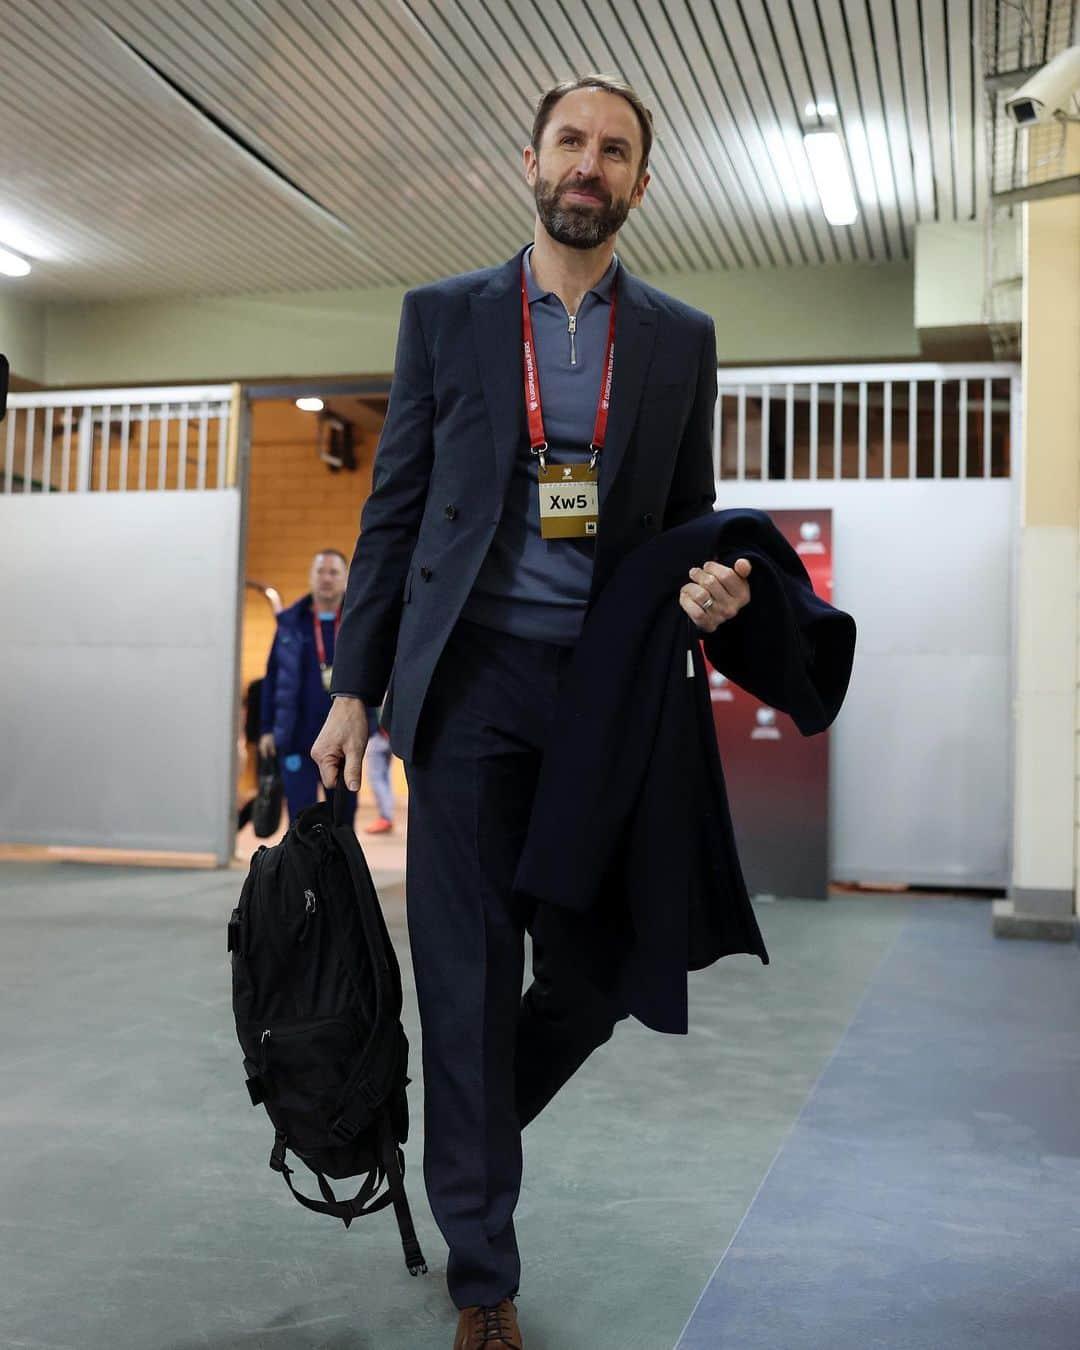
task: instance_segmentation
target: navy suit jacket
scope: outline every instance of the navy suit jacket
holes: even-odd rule
[[[333,692],[359,695],[370,707],[386,702],[383,719],[399,757],[413,759],[420,713],[435,666],[476,579],[502,514],[516,456],[526,452],[528,443],[523,391],[520,274],[522,249],[503,265],[410,290],[404,297],[389,407],[375,461],[372,492],[364,507],[334,660]],[[711,511],[715,497],[711,437],[716,390],[715,333],[710,317],[639,281],[620,264],[612,396],[607,442],[600,460],[600,514],[592,592],[594,600],[622,558],[662,531]]]

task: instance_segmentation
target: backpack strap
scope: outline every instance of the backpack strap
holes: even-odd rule
[[[355,813],[355,804],[349,800],[351,796],[345,784],[345,767],[343,761],[338,770],[338,779],[333,791],[332,808],[332,817],[334,826],[347,826],[351,828],[352,818]]]
[[[330,1126],[330,1133],[338,1142],[347,1143],[370,1124],[375,1113],[391,1093],[402,1052],[402,1034],[398,1023],[393,1029],[376,1027],[365,1053],[342,1093],[341,1100],[344,1104]]]
[[[377,1192],[386,1178],[382,1166],[371,1172],[355,1196],[349,1200],[341,1200],[337,1198],[323,1173],[316,1173],[319,1188],[324,1198],[321,1202],[312,1199],[296,1190],[291,1179],[293,1173],[284,1160],[288,1139],[280,1130],[276,1135],[269,1163],[272,1169],[281,1173],[295,1199],[305,1207],[315,1212],[342,1219],[347,1229],[354,1218],[376,1212],[393,1203],[390,1191],[371,1202],[371,1198]]]
[[[396,1145],[388,1112],[384,1112],[380,1130],[380,1155],[402,1242],[407,1267],[411,1276],[428,1273],[428,1267],[419,1244],[404,1188],[404,1155]]]
[[[354,1218],[374,1213],[393,1204],[409,1273],[413,1276],[428,1273],[428,1267],[419,1244],[404,1189],[403,1174],[403,1156],[396,1146],[388,1112],[384,1113],[380,1128],[380,1165],[369,1174],[357,1194],[351,1200],[338,1200],[323,1173],[316,1174],[323,1201],[316,1201],[297,1191],[292,1182],[292,1170],[284,1163],[288,1137],[281,1131],[277,1132],[269,1163],[273,1170],[281,1172],[291,1193],[298,1202],[312,1211],[342,1219],[347,1229]],[[388,1189],[373,1200],[385,1180]]]

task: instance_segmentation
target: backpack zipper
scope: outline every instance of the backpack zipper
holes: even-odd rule
[[[360,1044],[355,1025],[352,1019],[338,1015],[324,1017],[301,1019],[298,1025],[292,1025],[288,1023],[278,1023],[277,1028],[265,1027],[259,1037],[260,1071],[267,1074],[271,1043],[275,1040],[287,1040],[291,1037],[309,1035],[313,1029],[332,1024],[338,1024],[347,1027],[352,1034],[354,1042]]]

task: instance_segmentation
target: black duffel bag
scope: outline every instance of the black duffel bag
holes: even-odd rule
[[[270,837],[279,829],[283,800],[283,784],[276,754],[265,755],[259,754],[257,758],[257,792],[252,804],[251,817],[255,835],[260,838]]]

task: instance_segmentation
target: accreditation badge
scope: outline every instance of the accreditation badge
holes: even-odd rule
[[[538,479],[541,537],[545,539],[570,538],[591,538],[597,536],[599,511],[598,504],[598,471],[587,464],[554,465],[538,465]]]

